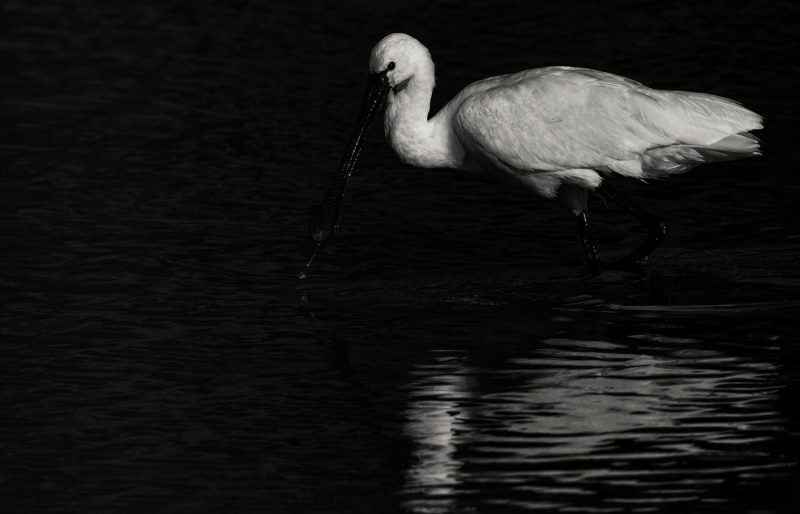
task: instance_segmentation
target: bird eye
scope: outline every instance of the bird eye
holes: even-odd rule
[[[386,69],[389,71],[395,69],[396,65],[394,61],[391,61],[388,65]]]

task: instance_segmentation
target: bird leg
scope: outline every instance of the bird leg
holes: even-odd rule
[[[666,225],[660,217],[646,210],[619,193],[606,182],[594,190],[603,198],[616,204],[626,212],[637,218],[648,230],[647,239],[626,256],[613,263],[612,267],[624,268],[632,266],[641,261],[645,261],[650,254],[661,245],[666,235],[667,229]]]
[[[589,273],[592,275],[597,275],[600,270],[600,263],[597,251],[593,241],[593,237],[588,222],[588,217],[586,212],[581,212],[576,215],[576,220],[579,233],[586,257]]]

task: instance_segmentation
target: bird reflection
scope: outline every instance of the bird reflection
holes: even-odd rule
[[[416,377],[409,389],[405,433],[412,439],[414,459],[405,476],[406,507],[414,511],[445,511],[466,496],[514,502],[526,508],[552,506],[568,496],[590,496],[614,487],[620,493],[657,501],[713,496],[713,487],[732,474],[766,472],[776,464],[768,445],[780,431],[781,416],[776,406],[777,372],[772,363],[704,348],[696,340],[663,338],[645,333],[640,337],[658,345],[644,348],[601,341],[548,340],[524,355],[500,359],[482,358],[479,366],[459,354],[443,355],[435,361],[416,366],[413,372]],[[623,499],[605,498],[610,505]]]
[[[456,455],[457,434],[463,431],[468,420],[467,411],[459,406],[470,391],[465,368],[455,359],[443,359],[429,367],[421,366],[416,371],[423,375],[411,391],[406,416],[407,421],[404,432],[415,442],[413,453],[414,463],[406,473],[408,487],[424,491],[425,500],[436,498],[437,507],[443,508],[451,504],[456,487],[460,484],[462,463]],[[416,502],[412,499],[407,506],[414,507]],[[429,375],[433,370],[435,374]]]

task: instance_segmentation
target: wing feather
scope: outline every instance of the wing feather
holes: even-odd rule
[[[465,90],[453,118],[454,129],[467,150],[492,165],[513,173],[525,173],[587,168],[639,177],[647,176],[650,164],[667,162],[668,172],[682,171],[689,168],[682,163],[671,162],[672,154],[664,149],[679,145],[682,149],[674,155],[674,159],[699,159],[694,164],[710,159],[714,152],[687,152],[686,148],[708,147],[727,137],[761,127],[761,118],[733,101],[717,96],[685,92],[653,90],[629,79],[593,70],[559,67],[532,70],[483,81]],[[659,149],[658,158],[648,162],[645,156],[650,149]]]

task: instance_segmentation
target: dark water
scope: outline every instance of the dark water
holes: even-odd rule
[[[320,2],[28,2],[8,0],[0,12],[0,225],[0,377],[0,508],[6,513],[81,512],[278,512],[796,512],[800,451],[800,328],[800,229],[794,213],[800,190],[796,154],[798,63],[788,57],[797,47],[798,8],[787,2],[674,4],[631,2],[584,4],[571,0],[550,3],[430,2],[324,4]],[[343,228],[305,282],[296,278],[310,251],[305,235],[310,212],[334,169],[358,107],[370,47],[393,30],[412,33],[429,46],[438,67],[437,107],[467,83],[488,75],[551,64],[585,66],[620,73],[658,87],[706,91],[735,98],[766,117],[763,158],[703,167],[658,185],[618,185],[670,221],[671,234],[645,273],[584,276],[581,248],[570,217],[558,206],[484,177],[408,169],[399,164],[376,132],[371,136],[349,191]],[[635,223],[599,203],[593,204],[600,248],[609,259],[642,238]]]

